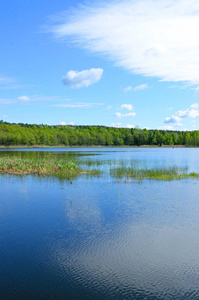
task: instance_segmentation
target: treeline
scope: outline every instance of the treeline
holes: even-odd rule
[[[135,128],[131,129],[123,128],[118,128],[99,126],[60,126],[62,125],[54,126],[27,124],[18,123],[20,124],[11,123],[0,121],[0,145],[6,146],[13,145],[25,145],[30,146],[34,145],[65,146],[95,146],[99,145],[104,146],[119,146],[126,145],[130,146],[153,145],[161,146],[164,145],[176,145],[199,146],[199,131],[175,131],[155,130],[151,130]]]

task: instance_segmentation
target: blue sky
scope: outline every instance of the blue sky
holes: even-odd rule
[[[29,0],[1,0],[0,5],[0,117],[3,121],[55,125],[61,124],[90,125],[100,125],[130,128],[136,126],[141,128],[179,130],[197,130],[199,125],[199,3],[195,0],[164,0],[143,0],[103,1],[51,0],[47,1]]]

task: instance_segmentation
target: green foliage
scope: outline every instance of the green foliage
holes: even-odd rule
[[[6,122],[0,121],[0,145],[5,146],[18,145],[31,146],[35,145],[58,146],[120,146],[124,145],[129,146],[154,145],[154,146],[173,145],[199,146],[199,131],[189,131],[191,132],[156,130],[151,130],[135,128],[134,129],[120,128],[116,128],[100,126],[53,126],[29,124],[11,124]]]

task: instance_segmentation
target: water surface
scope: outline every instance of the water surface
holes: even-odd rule
[[[0,299],[187,299],[199,299],[199,255],[199,182],[195,179],[167,181],[146,180],[140,181],[121,179],[117,180],[109,176],[108,169],[115,166],[126,165],[142,168],[159,167],[171,167],[175,166],[185,168],[189,171],[199,172],[199,149],[131,148],[84,148],[51,149],[17,150],[1,150],[0,155],[12,155],[17,153],[21,156],[30,155],[51,155],[59,157],[67,156],[79,160],[82,165],[92,168],[97,166],[106,171],[104,176],[87,178],[83,176],[71,181],[34,176],[19,176],[1,175],[0,210]]]

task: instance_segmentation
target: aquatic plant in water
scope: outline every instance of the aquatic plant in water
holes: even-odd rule
[[[98,172],[94,170],[93,171],[83,170],[79,168],[77,163],[73,160],[63,159],[59,159],[46,157],[42,158],[39,157],[35,158],[28,158],[30,157],[23,158],[15,156],[4,156],[0,158],[0,173],[17,174],[21,175],[24,174],[34,174],[50,176],[55,176],[61,178],[72,178],[82,174],[98,175]]]
[[[9,174],[17,174],[21,175],[26,174],[36,174],[40,176],[57,176],[55,177],[70,179],[82,174],[89,175],[99,175],[101,172],[95,169],[87,170],[90,165],[88,161],[81,162],[66,158],[55,158],[50,156],[44,157],[31,157],[9,156],[8,155],[0,157],[0,173]],[[196,179],[199,178],[199,174],[194,172],[188,173],[187,170],[182,169],[174,167],[170,168],[163,168],[141,169],[134,167],[116,166],[111,168],[110,169],[110,175],[115,178],[130,178],[140,180],[145,179],[168,180],[194,178]],[[97,164],[97,168],[99,168],[101,164]],[[80,164],[84,166],[80,167]]]
[[[119,168],[115,168],[111,169],[110,173],[112,177],[119,178],[129,178],[141,180],[143,179],[147,179],[168,180],[181,179],[192,178],[199,178],[199,174],[194,172],[188,173],[181,169],[177,168],[170,168],[168,169],[164,168],[144,169],[129,168],[121,167],[117,167]]]

